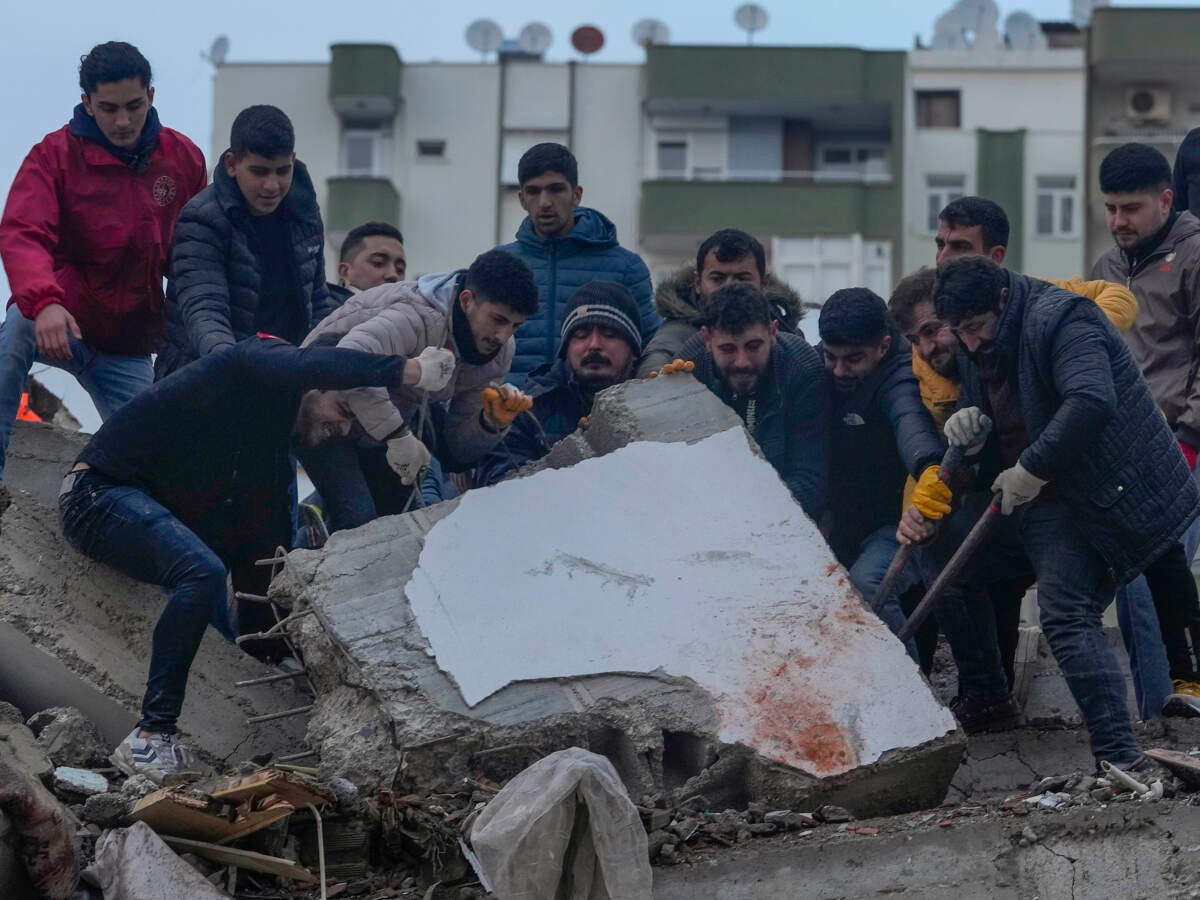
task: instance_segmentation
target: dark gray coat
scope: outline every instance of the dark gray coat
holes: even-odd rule
[[[1122,338],[1094,302],[1035,279],[1006,270],[1009,292],[997,332],[997,348],[1016,377],[1022,415],[1030,440],[1019,460],[1032,474],[1051,481],[1057,497],[1095,550],[1106,560],[1116,583],[1127,582],[1165,551],[1200,512],[1200,495],[1175,438]],[[964,353],[958,359],[963,379],[959,407],[982,406],[982,391],[977,365]]]
[[[255,334],[261,276],[251,237],[250,214],[236,182],[219,162],[214,171],[214,181],[185,206],[175,226],[166,303],[166,339],[154,366],[159,380],[189,362]],[[305,166],[296,160],[292,186],[281,207],[289,219],[296,291],[295,302],[305,311],[310,330],[336,307],[325,280],[323,226],[313,185]]]

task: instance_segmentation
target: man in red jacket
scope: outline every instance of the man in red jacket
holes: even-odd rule
[[[33,146],[15,178],[0,223],[0,252],[12,293],[0,333],[0,478],[22,390],[34,360],[72,372],[92,397],[102,420],[154,381],[151,359],[163,325],[163,279],[175,221],[182,207],[207,184],[203,153],[182,134],[161,126],[154,108],[150,64],[134,46],[121,42],[98,44],[82,61],[78,75],[83,95],[70,123]]]

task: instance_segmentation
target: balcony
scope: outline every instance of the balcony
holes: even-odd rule
[[[324,211],[326,230],[331,233],[342,234],[367,221],[378,221],[399,226],[401,210],[400,196],[390,179],[371,177],[332,177],[327,180],[327,200]]]
[[[401,61],[395,47],[389,44],[336,44],[331,46],[331,60],[329,80],[329,94],[331,106],[342,119],[361,122],[377,122],[390,120],[395,116],[400,101]]]
[[[680,237],[706,235],[722,228],[737,227],[758,235],[807,236],[858,233],[869,239],[894,240],[901,230],[901,191],[891,182],[869,182],[862,178],[855,180],[710,181],[651,180],[643,182],[640,215],[642,241],[649,249],[671,249]]]

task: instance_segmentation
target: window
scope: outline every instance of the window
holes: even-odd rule
[[[657,145],[657,172],[660,179],[683,180],[687,174],[687,142],[678,141],[660,141]]]
[[[963,196],[965,192],[966,175],[956,174],[928,174],[926,178],[927,190],[927,214],[926,229],[931,234],[935,234],[938,229],[939,213],[950,202]]]
[[[885,141],[861,141],[848,141],[823,142],[818,145],[816,157],[818,177],[828,180],[886,180],[890,175],[888,160],[889,147]]]
[[[432,158],[444,158],[445,154],[446,140],[429,139],[417,140],[417,154],[419,158],[429,159]]]
[[[916,125],[921,128],[959,128],[961,124],[961,92],[957,90],[917,90],[916,95]]]
[[[368,177],[387,176],[390,165],[390,134],[382,129],[349,128],[343,131],[341,151],[341,174],[347,176],[359,176]]]
[[[1036,180],[1036,233],[1040,236],[1051,236],[1068,237],[1076,235],[1076,178],[1072,176],[1038,176]]]

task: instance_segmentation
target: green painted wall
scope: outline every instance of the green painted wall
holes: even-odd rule
[[[641,215],[642,234],[707,234],[724,227],[741,227],[754,233],[787,236],[833,235],[860,232],[867,238],[898,241],[901,212],[900,192],[893,186],[867,186],[856,184],[831,184],[762,182],[648,181],[643,183]]]
[[[367,221],[378,221],[400,226],[400,196],[390,180],[385,178],[332,177],[327,180],[327,202],[324,208],[325,224],[328,232],[345,232]]]
[[[1026,130],[1022,129],[1010,131],[997,131],[977,129],[977,194],[999,204],[1007,214],[1010,226],[1010,235],[1005,264],[1016,271],[1021,271],[1025,232],[1024,219],[1025,151]]]
[[[368,96],[388,98],[395,107],[400,97],[401,60],[394,46],[387,44],[333,44],[331,48],[331,57],[329,87],[331,98]]]
[[[1163,60],[1189,60],[1195,58],[1200,46],[1200,8],[1138,8],[1104,7],[1094,10],[1088,41],[1088,62],[1092,64],[1118,61]]]

